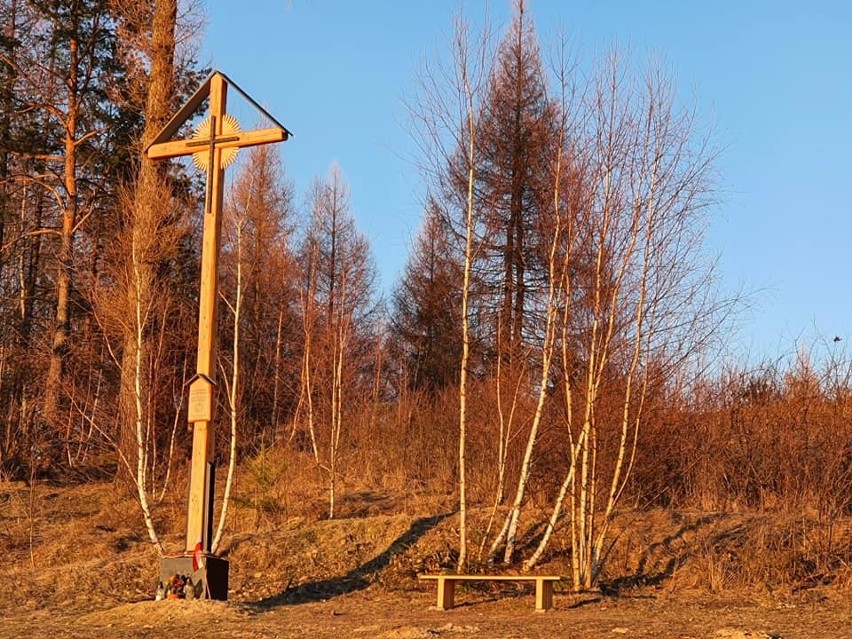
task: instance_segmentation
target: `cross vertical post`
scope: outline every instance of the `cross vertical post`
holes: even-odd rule
[[[212,383],[216,379],[218,283],[218,268],[221,239],[222,208],[224,187],[224,171],[221,160],[221,150],[215,146],[215,136],[221,136],[227,98],[227,86],[221,76],[215,75],[211,78],[210,96],[211,135],[209,177],[204,212],[199,310],[197,363],[196,370],[198,376],[204,376]],[[205,493],[214,491],[208,471],[208,462],[213,460],[215,442],[211,422],[213,415],[212,405],[206,415],[210,419],[193,421],[193,439],[186,540],[186,550],[191,553],[199,542],[205,552],[210,552],[211,539],[206,538],[213,515],[205,498]],[[212,389],[202,401],[212,401]]]

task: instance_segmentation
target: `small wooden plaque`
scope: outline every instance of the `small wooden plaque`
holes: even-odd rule
[[[190,384],[189,391],[188,416],[188,422],[211,421],[213,417],[213,384],[211,380],[205,376],[199,376]]]

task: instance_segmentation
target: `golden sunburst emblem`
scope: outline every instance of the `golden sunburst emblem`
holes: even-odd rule
[[[225,137],[237,135],[240,131],[240,125],[236,118],[229,114],[222,116],[222,126],[221,133],[218,137]],[[192,136],[192,140],[209,140],[211,136],[211,119],[209,116],[196,127]],[[199,169],[207,170],[209,165],[210,155],[209,149],[202,147],[203,149],[193,154],[193,162]],[[228,148],[220,149],[221,155],[221,166],[223,169],[232,164],[236,157],[238,152],[238,147],[230,147]]]

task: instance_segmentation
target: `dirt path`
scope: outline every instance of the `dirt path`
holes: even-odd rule
[[[712,600],[673,596],[621,598],[555,596],[555,609],[545,614],[534,613],[532,595],[463,593],[455,610],[444,612],[428,609],[433,602],[432,593],[416,591],[389,594],[375,587],[322,602],[259,608],[250,604],[188,601],[142,602],[91,612],[76,610],[44,610],[21,615],[7,610],[0,629],[0,637],[16,637],[63,639],[67,637],[123,639],[127,638],[179,636],[294,639],[298,638],[459,639],[479,637],[494,639],[588,639],[606,637],[673,639],[752,639],[772,637],[787,639],[852,639],[852,605],[839,596],[784,604],[758,604],[729,598]]]

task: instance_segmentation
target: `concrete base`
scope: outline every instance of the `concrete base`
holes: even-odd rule
[[[225,601],[228,597],[229,573],[229,561],[210,555],[204,555],[204,566],[193,572],[193,555],[184,556],[166,557],[161,560],[160,575],[160,590],[163,590],[168,579],[174,575],[181,575],[189,577],[195,586],[195,593],[186,593],[190,599],[195,594],[195,598],[202,598]]]

